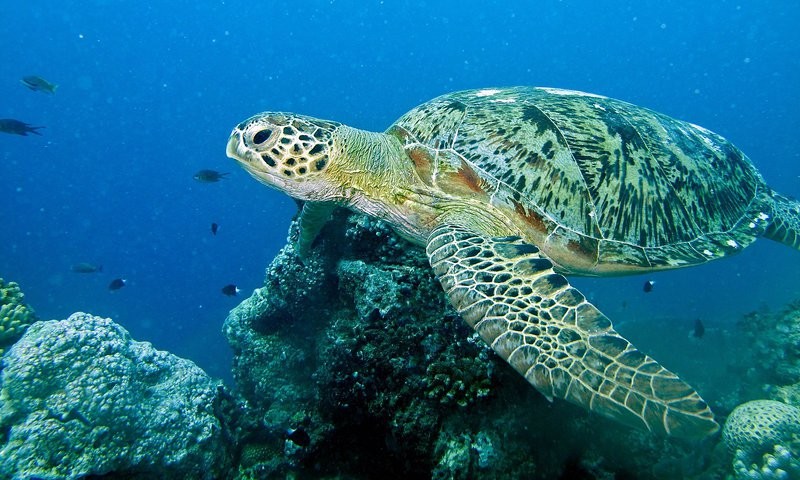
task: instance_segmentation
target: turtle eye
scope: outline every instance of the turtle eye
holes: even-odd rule
[[[271,129],[264,129],[257,132],[253,137],[253,142],[256,144],[261,144],[268,140],[273,133]]]

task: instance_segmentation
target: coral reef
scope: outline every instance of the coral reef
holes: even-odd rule
[[[740,450],[736,452],[733,467],[735,476],[737,480],[788,480],[800,478],[800,463],[791,450],[780,445],[775,445],[772,452],[765,453],[761,458],[759,462],[748,463],[750,459],[747,454]]]
[[[221,386],[191,362],[153,348],[149,343],[133,341],[127,331],[110,320],[77,312],[63,321],[44,321],[33,324],[5,355],[0,404],[0,477],[29,478],[75,478],[93,475],[113,475],[118,478],[226,478],[233,461],[226,422],[220,418],[228,400]]]
[[[741,384],[751,386],[750,391],[743,391],[742,396],[750,399],[763,397],[764,391],[771,398],[798,405],[799,403],[790,399],[785,395],[791,395],[790,390],[800,390],[800,299],[788,305],[777,313],[764,310],[752,312],[744,316],[737,326],[747,348],[741,355],[735,356],[732,369],[741,371]]]
[[[0,277],[0,356],[2,356],[6,349],[20,338],[30,324],[37,320],[33,310],[24,303],[24,295],[16,282],[6,282]]]
[[[723,438],[728,448],[734,455],[733,467],[737,479],[768,479],[797,478],[800,474],[800,409],[777,401],[769,400],[755,400],[740,405],[730,414],[723,428]]]
[[[127,478],[361,478],[504,479],[508,478],[779,479],[799,477],[800,301],[777,313],[751,313],[729,335],[748,347],[727,366],[738,381],[715,386],[714,412],[722,416],[744,400],[766,396],[784,403],[765,401],[745,403],[730,414],[724,429],[725,442],[692,445],[626,428],[564,402],[548,402],[485,345],[448,305],[422,250],[405,242],[380,221],[338,210],[306,257],[299,258],[293,244],[298,226],[292,223],[289,241],[267,269],[264,286],[230,312],[223,329],[234,352],[233,374],[238,388],[236,401],[192,363],[132,340],[126,330],[109,320],[78,313],[63,321],[35,322],[5,354],[0,389],[0,478],[51,478],[108,476]],[[15,284],[1,284],[5,311],[31,314]]]
[[[723,431],[723,437],[730,451],[742,450],[749,458],[756,458],[770,450],[774,445],[783,444],[787,447],[793,436],[800,435],[800,409],[783,403],[771,400],[754,400],[741,405],[732,412],[725,423]]]
[[[634,471],[636,478],[707,478],[724,470],[724,464],[709,463],[710,445],[689,445],[626,428],[562,402],[549,403],[491,351],[451,309],[430,270],[425,253],[396,236],[384,223],[339,210],[321,233],[308,257],[299,259],[291,242],[297,235],[297,224],[290,230],[290,241],[268,268],[264,286],[231,312],[223,329],[235,353],[233,370],[249,425],[243,440],[239,479],[292,475],[320,478],[430,478],[445,479],[488,478],[624,478]],[[294,444],[285,431],[303,428],[311,440],[306,446]]]
[[[727,420],[723,431],[725,442],[733,456],[733,472],[737,479],[761,479],[800,478],[800,301],[795,301],[776,313],[765,309],[747,314],[738,322],[737,331],[747,348],[742,350],[740,355],[734,355],[728,370],[738,376],[735,386],[736,394],[728,396],[729,401],[739,403],[745,400],[767,396],[770,400],[757,400],[744,403],[735,408]]]

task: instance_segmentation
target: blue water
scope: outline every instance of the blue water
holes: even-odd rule
[[[42,318],[64,318],[77,309],[114,318],[137,338],[192,359],[213,375],[228,379],[230,354],[219,327],[237,299],[220,294],[222,286],[235,282],[246,296],[261,284],[266,266],[283,243],[295,206],[291,200],[258,184],[224,155],[227,137],[233,125],[261,110],[289,110],[336,120],[365,129],[382,130],[408,109],[434,96],[458,89],[515,85],[542,85],[590,91],[636,103],[706,127],[724,135],[746,151],[775,190],[800,198],[800,3],[791,1],[635,2],[560,1],[488,2],[471,0],[424,2],[338,0],[312,2],[174,1],[49,1],[0,3],[0,116],[46,126],[41,137],[0,134],[0,277],[20,283],[30,303]],[[645,277],[575,281],[624,330],[624,322],[675,321],[675,329],[689,329],[696,316],[712,326],[731,324],[743,313],[767,305],[778,306],[800,296],[800,253],[763,240],[738,257],[702,267],[653,275],[657,287],[647,296],[640,289]],[[33,73],[60,85],[54,96],[27,90],[18,80]],[[233,172],[224,182],[200,184],[191,177],[202,167]],[[70,265],[84,261],[104,265],[102,274],[82,275],[71,272]],[[117,276],[129,280],[121,291],[109,292],[107,284]],[[217,237],[208,231],[212,221],[221,225]]]

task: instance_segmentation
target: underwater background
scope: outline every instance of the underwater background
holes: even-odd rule
[[[440,94],[461,89],[521,85],[551,86],[592,92],[627,101],[712,129],[743,149],[775,191],[800,198],[800,3],[787,1],[635,2],[557,1],[501,2],[314,1],[310,2],[173,1],[172,2],[89,1],[0,2],[0,118],[14,118],[42,128],[40,136],[0,135],[0,277],[18,282],[40,319],[62,319],[79,310],[114,319],[138,339],[190,360],[230,385],[232,353],[220,329],[229,311],[263,283],[266,267],[284,244],[297,205],[285,195],[261,186],[224,155],[228,134],[238,122],[263,110],[294,111],[380,132],[408,109]],[[781,308],[800,297],[800,256],[796,250],[762,239],[735,257],[692,268],[642,276],[570,279],[613,321],[619,333],[678,373],[702,358],[713,371],[730,329],[749,311]],[[19,80],[33,74],[59,85],[54,95],[28,90]],[[231,173],[217,183],[201,183],[192,178],[201,168]],[[81,261],[103,266],[101,273],[81,274],[70,269]],[[688,336],[698,318],[707,331],[699,341]],[[220,292],[229,283],[242,289],[237,299]],[[111,292],[108,285],[115,277],[127,280],[125,287]],[[720,371],[719,384],[737,381]],[[653,292],[644,293],[642,284],[654,280]]]

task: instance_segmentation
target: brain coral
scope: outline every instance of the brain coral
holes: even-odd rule
[[[731,414],[724,425],[723,436],[726,444],[731,451],[741,450],[755,457],[772,450],[774,445],[790,443],[794,435],[800,434],[800,409],[783,403],[771,400],[756,400],[739,405]]]
[[[27,327],[37,319],[32,309],[23,303],[24,295],[21,291],[17,283],[13,282],[6,283],[0,277],[0,356],[4,353],[7,348],[21,337]]]
[[[149,343],[133,341],[126,330],[110,320],[76,312],[66,320],[36,322],[4,357],[0,406],[0,478],[72,478],[107,474],[129,478],[224,478],[231,466],[227,436],[217,412],[223,393],[221,387],[193,363],[153,348]]]
[[[783,403],[771,400],[755,400],[738,406],[727,419],[723,429],[723,437],[726,444],[735,457],[734,468],[737,478],[788,478],[787,475],[800,474],[800,466],[797,462],[798,452],[800,445],[800,409]]]

